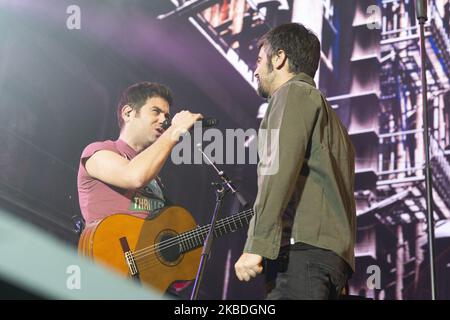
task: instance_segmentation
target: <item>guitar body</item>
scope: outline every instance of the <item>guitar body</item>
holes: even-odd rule
[[[86,226],[80,238],[78,249],[79,254],[90,258],[94,261],[103,265],[126,277],[130,277],[131,272],[126,260],[123,246],[121,242],[125,238],[136,264],[138,272],[137,276],[143,284],[164,293],[175,280],[191,280],[195,278],[200,261],[201,247],[188,252],[180,253],[179,247],[169,239],[189,230],[195,229],[197,225],[189,212],[182,207],[172,206],[163,209],[156,215],[150,219],[144,219],[127,214],[114,214],[94,224]]]

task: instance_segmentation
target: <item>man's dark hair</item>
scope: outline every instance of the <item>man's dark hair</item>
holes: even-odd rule
[[[303,72],[314,78],[319,64],[320,54],[320,43],[316,35],[310,30],[298,23],[287,23],[279,26],[271,30],[262,36],[258,42],[258,48],[264,47],[266,51],[269,62],[269,67],[272,67],[271,59],[280,49],[284,51],[289,60],[289,72],[296,74]]]
[[[130,86],[123,92],[119,100],[117,107],[117,114],[118,122],[120,129],[122,129],[124,122],[121,115],[121,111],[124,105],[128,105],[138,112],[142,107],[146,103],[147,99],[154,97],[159,97],[167,101],[170,107],[173,101],[172,94],[170,88],[163,84],[152,82],[141,82]]]

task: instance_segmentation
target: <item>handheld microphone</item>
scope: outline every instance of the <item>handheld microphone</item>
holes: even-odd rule
[[[203,127],[213,127],[217,126],[218,122],[219,122],[218,119],[212,118],[204,118],[202,119],[197,121],[197,122],[201,122]],[[167,130],[171,125],[171,119],[167,119],[163,122],[162,126],[164,130]]]

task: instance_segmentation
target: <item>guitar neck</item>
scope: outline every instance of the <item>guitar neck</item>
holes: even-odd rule
[[[250,209],[221,219],[217,221],[214,229],[213,233],[216,238],[236,231],[248,225],[251,218],[254,210]],[[211,224],[203,226],[181,234],[178,236],[181,249],[182,252],[187,252],[202,246],[206,237],[209,231]]]

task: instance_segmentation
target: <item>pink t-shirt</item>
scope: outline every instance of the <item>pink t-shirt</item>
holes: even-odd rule
[[[90,176],[86,170],[85,165],[86,161],[96,152],[102,150],[108,150],[116,153],[130,160],[136,156],[137,152],[121,139],[114,141],[109,140],[100,142],[95,142],[87,146],[83,151],[80,160],[78,175],[78,189],[80,208],[87,225],[115,213],[125,213],[145,217],[154,210],[164,207],[166,201],[161,188],[156,179],[150,181],[146,187],[133,190],[122,189],[103,182]]]

